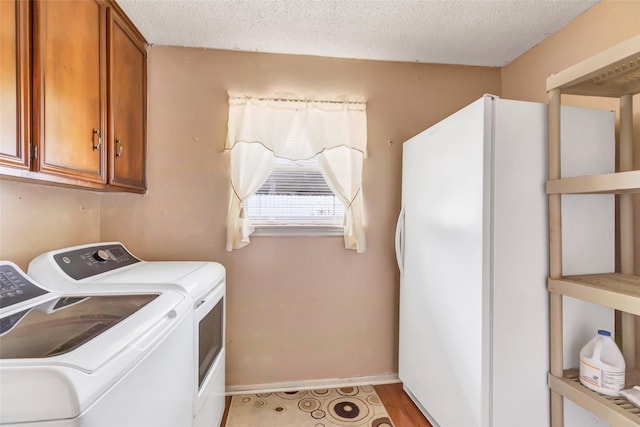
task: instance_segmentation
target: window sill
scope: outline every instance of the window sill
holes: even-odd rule
[[[321,237],[326,236],[343,236],[345,227],[333,225],[284,225],[262,224],[254,224],[255,230],[250,236],[255,237],[293,236]]]

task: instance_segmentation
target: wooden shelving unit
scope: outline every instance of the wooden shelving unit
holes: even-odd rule
[[[563,398],[569,399],[611,425],[624,427],[640,426],[640,410],[622,398],[610,398],[593,392],[579,383],[577,370],[563,370],[563,335],[562,302],[563,296],[568,296],[622,311],[622,350],[627,364],[626,387],[640,384],[640,371],[635,368],[635,316],[640,314],[640,277],[634,274],[634,258],[632,194],[640,192],[640,171],[632,170],[633,148],[633,119],[632,96],[640,92],[640,35],[624,42],[552,76],[547,79],[547,90],[549,94],[549,180],[546,187],[549,200],[549,225],[550,271],[548,286],[550,294],[550,363],[549,386],[551,390],[551,427],[563,427]],[[562,276],[562,247],[561,194],[591,194],[595,193],[619,194],[620,216],[621,273],[574,276]],[[560,150],[560,111],[562,94],[614,97],[620,98],[620,125],[619,129],[620,161],[617,173],[574,177],[561,177]]]

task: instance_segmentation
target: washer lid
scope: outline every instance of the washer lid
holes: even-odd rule
[[[10,322],[1,322],[2,327],[11,325],[9,330],[0,330],[0,359],[16,359],[49,358],[68,353],[80,347],[127,318],[158,297],[158,295],[114,295],[112,296],[81,296],[56,298],[12,315],[17,320]]]
[[[72,295],[52,299],[31,308],[7,314],[3,319],[15,315],[21,316],[10,329],[0,336],[0,363],[4,366],[43,364],[64,365],[88,373],[94,372],[113,359],[120,358],[128,348],[144,341],[144,348],[161,338],[178,316],[190,310],[184,296],[175,291],[140,295],[108,295],[92,296]]]

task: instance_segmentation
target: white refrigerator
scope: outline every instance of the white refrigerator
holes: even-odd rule
[[[396,232],[396,251],[401,277],[400,289],[399,376],[407,392],[435,427],[540,427],[549,425],[548,356],[548,294],[545,286],[548,273],[547,200],[544,189],[547,176],[547,113],[545,104],[507,100],[487,95],[403,143],[402,204]],[[613,271],[613,196],[584,196],[579,200],[563,198],[563,215],[576,216],[564,235],[565,243],[585,250],[564,260],[569,274]],[[613,113],[609,111],[562,107],[563,146],[576,151],[576,157],[595,162],[599,173],[613,167]],[[613,329],[613,311],[575,301],[566,301],[566,367],[578,367],[578,351],[598,329]],[[568,403],[567,425],[588,426],[588,414]],[[582,228],[600,228],[602,233],[581,233]],[[570,172],[582,174],[577,162]]]

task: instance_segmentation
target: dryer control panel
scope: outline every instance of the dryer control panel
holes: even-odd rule
[[[107,245],[97,245],[68,251],[55,254],[53,257],[58,266],[70,277],[76,280],[80,280],[140,262],[120,244],[109,244]]]
[[[0,264],[0,309],[8,307],[48,293],[48,292],[34,283],[21,271],[12,265],[11,264]]]

